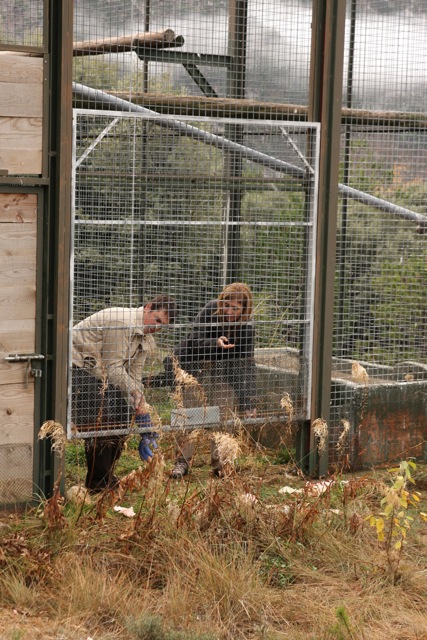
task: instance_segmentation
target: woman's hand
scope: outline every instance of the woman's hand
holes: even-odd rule
[[[233,344],[229,343],[228,338],[225,336],[220,336],[217,341],[217,347],[224,349],[228,349],[233,348],[236,346]]]

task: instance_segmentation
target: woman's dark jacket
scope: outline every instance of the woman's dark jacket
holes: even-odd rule
[[[217,301],[213,300],[202,309],[194,320],[190,334],[174,349],[173,354],[180,364],[181,368],[197,378],[202,371],[206,362],[216,362],[215,374],[222,377],[233,389],[237,398],[240,411],[255,409],[256,398],[256,373],[254,355],[254,328],[252,323],[227,322],[220,319],[216,313],[217,309]],[[223,349],[217,346],[217,341],[220,336],[225,336],[234,347],[230,349]],[[172,373],[172,358],[166,358],[164,364],[167,377]]]

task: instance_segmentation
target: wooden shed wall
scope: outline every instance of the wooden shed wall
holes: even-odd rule
[[[40,175],[42,171],[42,141],[43,119],[43,71],[44,59],[39,57],[31,57],[17,53],[7,52],[0,52],[0,171],[3,175],[32,174]]]
[[[36,286],[37,270],[36,266],[38,201],[36,194],[20,193],[0,193],[0,428],[0,504],[31,500],[33,488],[34,412],[34,379],[28,370],[28,362],[8,362],[4,358],[10,354],[33,353],[35,348],[36,298]]]

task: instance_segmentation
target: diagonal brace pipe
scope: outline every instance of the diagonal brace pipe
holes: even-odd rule
[[[242,157],[253,162],[301,180],[307,180],[307,174],[305,170],[296,166],[220,136],[202,130],[178,120],[164,117],[152,110],[114,96],[101,90],[95,89],[79,83],[73,83],[73,94],[82,97],[89,101],[102,106],[107,106],[114,111],[121,111],[127,113],[139,113],[150,117],[155,120],[158,125],[165,128],[177,130],[185,136],[213,146],[219,149],[241,154]],[[427,230],[427,216],[405,208],[346,185],[338,183],[338,190],[339,194],[361,203],[420,224],[420,230]]]

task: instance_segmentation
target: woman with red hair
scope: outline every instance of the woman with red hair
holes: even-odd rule
[[[161,386],[180,382],[176,378],[176,363],[183,370],[193,376],[203,388],[208,404],[219,406],[223,417],[232,417],[231,412],[236,411],[247,417],[256,417],[256,383],[254,353],[253,298],[249,286],[239,282],[234,282],[223,289],[218,298],[207,303],[201,310],[192,324],[192,328],[188,336],[173,350],[173,356],[164,359],[165,373],[151,379],[151,386]],[[175,464],[170,476],[180,478],[187,474],[194,455],[194,442],[187,436],[179,437]],[[185,385],[183,395],[184,407],[200,407],[200,393],[193,387]],[[222,476],[222,465],[215,447],[212,442],[211,460],[214,476]]]

